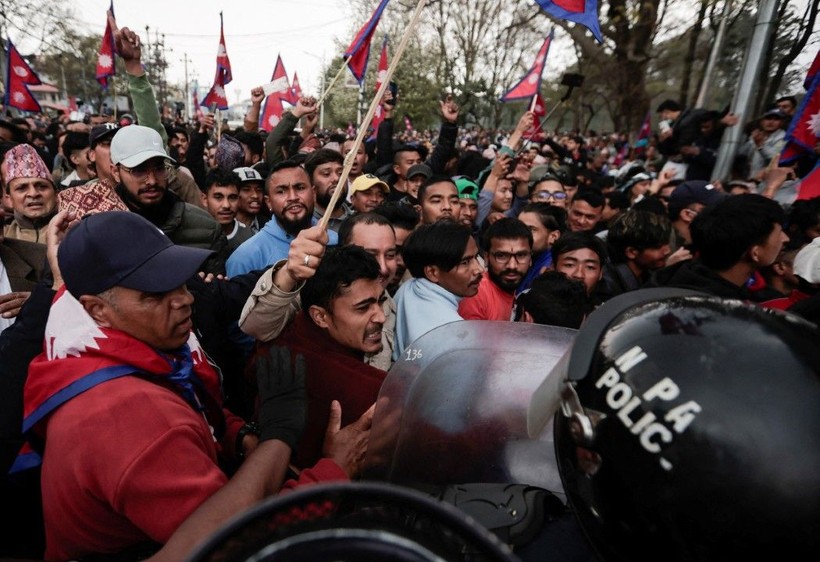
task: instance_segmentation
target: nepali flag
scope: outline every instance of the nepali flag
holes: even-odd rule
[[[263,87],[267,95],[260,120],[259,127],[267,131],[272,131],[281,119],[284,110],[283,101],[290,103],[293,93],[280,55],[278,55],[274,70],[271,79],[271,83]],[[298,102],[298,97],[294,103]]]
[[[195,109],[195,116],[197,120],[201,120],[203,117],[203,113],[200,106],[198,98],[198,85],[195,81],[191,92],[192,96],[193,106]]]
[[[371,17],[359,31],[353,41],[348,47],[344,54],[347,64],[352,73],[361,86],[363,82],[369,56],[370,46],[373,34],[383,12],[389,0],[381,0],[374,13]]]
[[[217,62],[215,78],[212,87],[201,103],[202,106],[210,107],[215,105],[216,108],[224,110],[228,109],[229,105],[225,90],[225,86],[232,81],[232,76],[230,62],[228,58],[224,37],[222,13],[220,11],[220,38],[217,55]]]
[[[405,114],[403,118],[406,130],[409,133],[413,131],[413,126],[411,121],[409,115]]]
[[[636,141],[635,146],[639,153],[643,153],[649,141],[649,139],[652,133],[651,124],[651,111],[647,113],[639,130]]]
[[[288,101],[291,105],[295,105],[298,101],[303,95],[300,85],[297,73],[295,71],[292,79],[290,88],[291,94],[290,98]]]
[[[537,93],[532,102],[530,107],[534,115],[533,126],[525,132],[525,137],[531,140],[541,141],[545,138],[543,133],[541,130],[542,118],[546,116],[546,105],[544,100],[540,93]]]
[[[597,0],[536,0],[536,2],[542,9],[553,17],[570,21],[583,25],[589,29],[599,43],[603,43],[598,17],[598,11]]]
[[[798,200],[809,200],[820,196],[820,162],[818,162],[810,173],[802,178],[799,185],[799,192],[796,198]]]
[[[786,143],[780,155],[780,164],[784,165],[792,163],[806,154],[814,154],[814,149],[820,135],[820,72],[815,74],[808,91],[801,102],[786,132],[785,139]]]
[[[223,85],[229,84],[232,80],[231,64],[228,56],[224,37],[223,24],[223,16],[221,11],[220,14],[220,38],[217,55],[217,68],[222,70],[223,74]]]
[[[808,72],[806,78],[804,82],[804,89],[808,90],[810,87],[814,79],[820,71],[820,51],[818,51],[812,64]]]
[[[381,52],[378,67],[378,71],[375,89],[378,92],[386,77],[388,68],[388,57],[387,48],[388,38],[386,35],[383,40]],[[379,104],[376,108],[371,124],[375,136],[384,118],[383,107]],[[397,102],[393,99],[393,103]]]
[[[528,98],[532,98],[538,94],[540,90],[542,74],[544,69],[550,45],[554,35],[554,29],[545,40],[541,47],[531,68],[523,78],[500,98],[500,102],[506,102]]]
[[[7,43],[7,60],[6,89],[4,103],[6,107],[14,107],[23,111],[40,112],[42,107],[28,89],[28,85],[38,85],[42,84],[41,80],[22,57],[8,38]]]
[[[114,17],[113,0],[112,0],[107,14],[106,25],[101,44],[98,54],[95,77],[103,88],[108,88],[108,78],[116,74],[115,63],[115,55],[116,51],[113,31],[112,27],[116,25]]]

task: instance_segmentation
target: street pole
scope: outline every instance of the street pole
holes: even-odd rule
[[[757,19],[744,59],[743,65],[732,105],[732,110],[739,118],[741,122],[748,121],[750,117],[748,113],[752,105],[753,98],[759,84],[759,78],[777,10],[778,0],[761,0],[758,10]],[[724,179],[728,176],[738,150],[743,132],[743,126],[735,125],[725,130],[718,153],[717,160],[712,173],[712,180]]]
[[[184,53],[184,57],[183,59],[184,65],[185,87],[185,119],[186,123],[190,121],[191,115],[191,109],[190,102],[191,100],[188,75],[188,60],[187,53]]]

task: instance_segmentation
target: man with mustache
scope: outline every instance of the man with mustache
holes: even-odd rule
[[[407,346],[424,334],[441,325],[463,319],[457,309],[462,298],[476,295],[485,269],[479,259],[478,247],[469,228],[450,220],[443,220],[420,226],[408,237],[402,252],[405,264],[414,278],[402,284],[395,297],[397,315],[396,320],[396,335],[393,357],[395,362],[406,352],[413,352]]]
[[[338,151],[322,148],[311,153],[305,161],[304,167],[310,177],[310,181],[315,190],[315,204],[313,212],[313,216],[316,221],[320,220],[324,214],[333,196],[343,169],[344,161],[342,156]],[[333,231],[338,232],[342,223],[349,213],[344,201],[340,200],[335,207],[328,222],[328,229]]]
[[[168,188],[168,169],[165,163],[172,160],[165,151],[163,140],[154,129],[138,125],[131,125],[117,130],[112,139],[110,149],[111,173],[116,184],[115,191],[131,212],[141,215],[165,233],[175,244],[209,250],[216,253],[203,262],[203,270],[207,273],[224,273],[227,250],[227,240],[216,220],[204,209],[185,202],[175,193]]]
[[[6,238],[45,244],[45,234],[49,220],[57,213],[57,197],[55,187],[48,169],[34,148],[27,144],[20,144],[15,146],[5,154],[1,168],[5,191],[9,195],[13,210],[14,220],[3,229]]]
[[[491,224],[484,235],[484,245],[487,269],[481,280],[477,293],[460,301],[458,312],[465,320],[494,320],[507,321],[512,320],[514,297],[516,291],[526,275],[531,265],[533,240],[532,232],[523,222],[514,218],[502,218]]]
[[[313,215],[316,196],[316,191],[306,170],[293,161],[284,161],[274,166],[267,179],[265,201],[272,214],[272,220],[268,221],[259,233],[236,249],[227,261],[227,273],[231,277],[259,269],[265,269],[288,256],[288,251],[291,243],[300,231],[319,222]],[[336,245],[338,238],[336,232],[328,230],[328,245]],[[302,259],[309,265],[312,256],[306,254]]]
[[[257,373],[260,402],[257,427],[249,425],[222,406],[221,376],[213,367],[192,330],[194,298],[185,286],[210,251],[175,245],[152,224],[133,213],[107,212],[88,216],[64,235],[52,267],[57,295],[49,311],[43,352],[31,362],[25,388],[24,426],[42,457],[43,505],[47,560],[79,559],[94,554],[113,555],[128,550],[146,556],[165,543],[162,560],[179,560],[228,518],[281,489],[292,451],[305,426],[305,373],[298,367],[276,378],[266,370]],[[350,429],[337,425],[342,413],[333,403],[326,435],[328,458],[300,474],[300,483],[345,479],[358,472],[358,460],[364,454],[370,421],[367,416]],[[230,479],[221,464],[232,459],[243,464]],[[282,355],[270,356],[269,363],[284,364]]]

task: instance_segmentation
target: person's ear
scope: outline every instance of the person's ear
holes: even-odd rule
[[[111,163],[111,173],[114,179],[117,184],[121,183],[121,178],[120,171],[117,165]]]
[[[84,295],[79,298],[80,303],[92,319],[101,327],[111,327],[109,316],[110,305],[103,299],[95,295]]]
[[[561,234],[560,230],[555,230],[551,231],[548,235],[547,241],[550,248],[558,239],[559,239]]]
[[[308,314],[314,323],[319,327],[325,329],[329,328],[329,319],[330,315],[324,308],[317,305],[311,305],[308,310]]]
[[[639,252],[636,248],[632,247],[627,247],[624,252],[626,259],[630,260],[634,260],[637,256]]]
[[[440,279],[440,271],[441,271],[439,267],[434,265],[426,265],[423,271],[426,278],[430,281],[437,284]]]

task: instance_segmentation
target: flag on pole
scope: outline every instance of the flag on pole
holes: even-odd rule
[[[820,135],[820,72],[815,74],[808,91],[801,102],[787,130],[785,137],[786,143],[780,155],[780,164],[791,164],[807,153],[813,154]]]
[[[104,89],[108,87],[108,78],[116,74],[115,61],[115,55],[116,51],[113,33],[110,20],[106,16],[106,25],[98,55],[96,67],[96,79]],[[112,20],[114,17],[113,0],[111,0],[109,9]]]
[[[638,154],[642,154],[647,146],[652,133],[651,124],[651,110],[646,115],[639,130],[635,144]]]
[[[193,106],[195,109],[195,116],[197,120],[202,120],[203,114],[198,98],[198,83],[194,82],[192,86],[192,91],[191,91]]]
[[[270,83],[264,87],[267,95],[260,120],[259,127],[267,131],[271,131],[280,121],[284,110],[283,101],[290,103],[293,93],[280,54],[277,59]]]
[[[406,130],[409,133],[413,131],[413,127],[412,123],[408,114],[404,114],[403,118]]]
[[[816,197],[820,197],[820,162],[818,162],[812,170],[812,171],[802,178],[799,185],[799,192],[796,198],[798,200],[808,200]]]
[[[8,38],[7,43],[7,72],[5,84],[6,88],[4,101],[5,107],[14,107],[23,111],[40,112],[42,107],[28,89],[28,85],[38,85],[42,84],[41,80],[22,57]]]
[[[353,41],[348,47],[344,54],[347,64],[353,75],[360,84],[363,82],[369,56],[370,46],[373,34],[383,12],[389,0],[380,0],[379,4],[373,14],[370,18],[359,31]]]
[[[585,26],[591,31],[595,38],[599,43],[603,43],[598,16],[598,0],[536,0],[536,3],[546,12],[555,18],[568,20]]]
[[[530,106],[534,114],[533,126],[525,132],[524,136],[528,139],[538,141],[544,141],[544,134],[541,130],[541,119],[546,116],[546,104],[540,93],[537,93],[534,100]]]
[[[229,106],[225,90],[225,86],[232,81],[232,76],[231,67],[226,48],[223,29],[223,17],[220,11],[220,38],[216,60],[216,73],[212,87],[201,103],[201,105],[209,107],[216,103],[216,108],[226,110]]]
[[[540,90],[541,80],[547,57],[550,45],[554,35],[553,29],[544,41],[530,69],[521,80],[501,97],[500,101],[505,102],[533,97],[537,95]]]
[[[387,48],[388,38],[385,34],[382,44],[382,47],[378,67],[378,73],[375,88],[377,93],[378,92],[387,74],[388,66],[388,55]],[[376,109],[371,123],[371,127],[373,130],[373,135],[377,134],[380,125],[384,119],[383,108],[380,103]]]
[[[291,96],[289,102],[294,106],[303,95],[300,85],[297,73],[294,71],[293,79],[290,86],[291,92]]]

